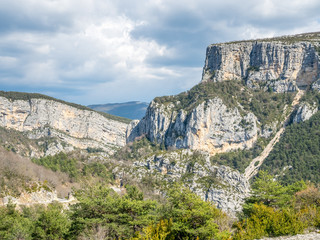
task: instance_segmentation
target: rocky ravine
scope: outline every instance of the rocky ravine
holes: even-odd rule
[[[125,133],[127,124],[106,118],[98,113],[90,110],[83,110],[52,100],[37,98],[31,98],[29,101],[25,100],[16,100],[12,101],[4,97],[0,97],[0,126],[6,128],[13,129],[26,134],[29,138],[36,139],[43,137],[52,137],[59,140],[57,145],[53,147],[54,150],[47,149],[49,154],[54,154],[64,149],[65,144],[72,148],[74,147],[82,149],[90,148],[101,148],[108,152],[112,151],[114,147],[125,146]]]
[[[282,126],[278,132],[277,132],[273,138],[264,149],[262,153],[257,157],[251,161],[249,165],[245,170],[245,171],[244,175],[247,180],[249,180],[258,173],[258,171],[263,162],[268,156],[277,142],[279,141],[281,136],[285,130],[286,127],[289,120],[289,118],[292,112],[290,112],[281,124]],[[306,120],[314,113],[309,111],[307,107],[299,107],[299,108],[295,116],[293,122],[297,118],[296,122]],[[299,90],[294,99],[291,106],[293,112],[299,103],[300,99],[304,93],[304,91],[303,90]],[[302,105],[305,106],[309,106],[307,105]],[[308,110],[303,110],[306,109]]]

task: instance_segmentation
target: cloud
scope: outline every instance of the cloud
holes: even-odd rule
[[[157,96],[175,94],[188,89],[200,81],[206,46],[212,43],[313,31],[317,31],[320,27],[318,13],[320,9],[320,2],[313,0],[300,1],[296,0],[282,0],[243,1],[229,0],[222,1],[196,0],[153,0],[121,1],[99,0],[92,1],[86,0],[3,0],[0,6],[0,84],[4,90],[39,92],[69,101],[86,104],[139,100],[148,101]]]

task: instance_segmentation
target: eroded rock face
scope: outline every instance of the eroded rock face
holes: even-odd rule
[[[255,41],[219,44],[210,45],[207,49],[205,64],[203,71],[202,81],[246,80],[247,85],[253,89],[263,82],[266,86],[266,89],[271,88],[277,92],[295,91],[297,87],[304,87],[319,79],[319,57],[315,47],[315,43],[307,42],[298,42],[290,44],[278,41],[263,42]]]
[[[305,121],[309,119],[318,111],[318,107],[316,103],[315,103],[312,105],[306,102],[304,102],[300,104],[294,117],[293,120],[294,123],[297,123]]]
[[[237,107],[230,109],[223,103],[221,99],[217,97],[199,105],[188,113],[183,110],[175,111],[173,104],[165,105],[154,102],[151,103],[144,118],[137,124],[137,122],[130,124],[132,125],[131,130],[127,131],[127,141],[131,143],[136,137],[143,136],[147,136],[149,140],[160,144],[164,144],[168,148],[186,148],[196,150],[200,150],[208,152],[212,154],[238,149],[251,148],[257,138],[258,132],[257,119],[253,113],[240,113]]]
[[[0,97],[0,126],[7,128],[14,129],[21,132],[25,132],[30,139],[38,139],[42,137],[55,137],[72,146],[79,148],[85,149],[89,147],[98,148],[102,148],[109,151],[112,147],[125,145],[125,132],[128,124],[108,119],[93,111],[79,109],[56,101],[44,99],[32,99],[29,101],[20,100],[12,101],[4,97]],[[56,148],[60,151],[63,147],[57,144]],[[57,151],[51,150],[55,153]]]
[[[151,156],[146,159],[134,162],[134,166],[131,170],[135,177],[141,179],[150,173],[160,181],[177,182],[182,180],[183,183],[204,200],[215,202],[216,206],[235,217],[236,212],[241,211],[244,198],[248,197],[250,193],[250,185],[243,175],[237,171],[225,166],[216,166],[211,164],[209,155],[204,153],[195,158],[191,150],[180,150]]]

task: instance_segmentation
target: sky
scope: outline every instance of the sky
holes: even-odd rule
[[[36,92],[83,105],[133,101],[142,101],[149,102],[156,96],[173,95],[187,90],[201,81],[202,69],[204,64],[206,47],[210,44],[229,41],[251,39],[320,31],[320,0],[241,0],[134,0],[0,0],[0,90],[9,91]]]

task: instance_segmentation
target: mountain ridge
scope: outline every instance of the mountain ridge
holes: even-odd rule
[[[103,112],[118,116],[123,117],[130,119],[141,119],[145,114],[147,108],[149,104],[145,102],[137,101],[129,101],[131,102],[116,103],[98,104],[88,105],[88,107],[97,111]]]

